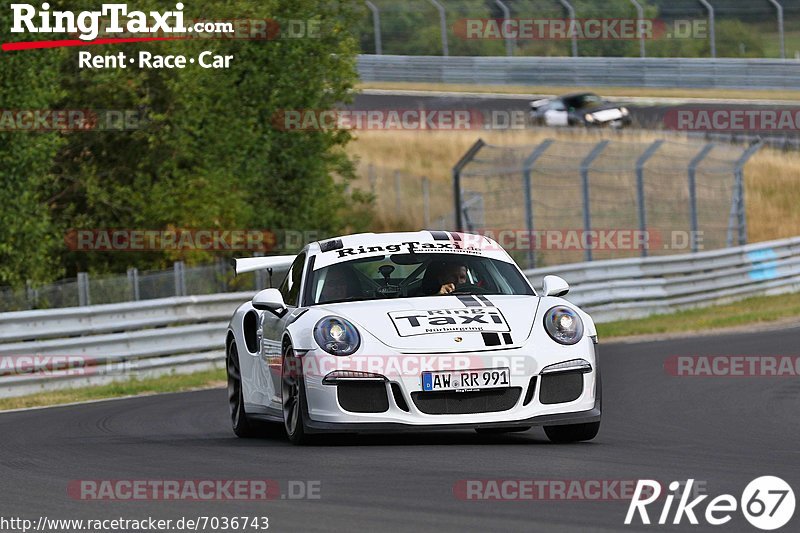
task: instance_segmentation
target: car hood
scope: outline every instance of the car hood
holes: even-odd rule
[[[410,353],[437,353],[496,350],[518,347],[524,344],[530,335],[540,298],[533,296],[492,295],[480,296],[463,296],[437,296],[340,303],[323,305],[318,308],[350,320],[364,335],[370,335],[388,347]]]

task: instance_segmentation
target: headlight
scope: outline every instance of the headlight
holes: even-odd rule
[[[629,114],[629,110],[625,107],[621,107],[620,110],[623,117],[628,116]]]
[[[315,340],[323,350],[333,355],[340,356],[345,356],[350,355],[356,351],[360,344],[360,337],[355,327],[348,321],[342,318],[330,316],[322,319],[316,324],[314,331],[314,336]]]
[[[586,114],[585,117],[584,117],[587,122],[594,122],[595,118],[590,114]]]
[[[571,309],[565,306],[557,306],[546,312],[544,319],[544,325],[546,330],[553,340],[561,344],[568,345],[576,344],[582,338],[584,329],[582,321],[577,313]]]

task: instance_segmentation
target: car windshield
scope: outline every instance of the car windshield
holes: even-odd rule
[[[599,106],[604,103],[601,97],[595,94],[583,94],[564,100],[568,107],[576,109],[580,109]]]
[[[533,290],[514,265],[498,260],[482,257],[437,253],[430,254],[417,253],[413,254],[393,254],[354,260],[323,267],[313,272],[310,288],[311,305],[337,302],[430,296],[447,294],[456,295],[534,295]]]

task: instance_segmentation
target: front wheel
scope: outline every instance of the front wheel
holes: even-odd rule
[[[600,426],[599,420],[598,422],[575,424],[552,426],[545,426],[544,430],[548,438],[555,443],[567,443],[592,440],[597,436]]]
[[[305,416],[304,412],[306,407],[305,391],[302,379],[302,361],[295,356],[293,349],[289,346],[284,351],[281,376],[282,408],[285,432],[291,444],[299,445],[307,443],[309,438],[305,430]]]
[[[236,344],[235,342],[231,342],[228,348],[226,358],[227,387],[232,428],[236,436],[242,438],[248,438],[256,436],[256,431],[248,417],[245,410],[242,383],[240,366]]]

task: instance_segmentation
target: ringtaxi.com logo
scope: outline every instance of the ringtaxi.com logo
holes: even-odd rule
[[[722,494],[708,501],[702,514],[699,509],[700,505],[709,496],[704,494],[698,495],[689,500],[694,479],[688,479],[685,484],[685,490],[681,490],[682,484],[677,481],[670,482],[668,489],[671,493],[666,494],[656,524],[665,525],[673,512],[672,506],[677,494],[679,500],[673,515],[672,525],[680,525],[685,518],[692,525],[699,525],[698,514],[709,525],[717,526],[729,524],[738,508],[749,523],[758,529],[769,531],[779,529],[788,523],[794,515],[796,502],[793,490],[787,482],[777,476],[763,476],[753,480],[746,486],[739,499],[730,494]],[[662,497],[662,484],[654,480],[639,480],[624,521],[624,525],[632,525],[636,520],[636,516],[645,525],[651,525],[651,520],[646,507]]]
[[[14,23],[10,29],[11,33],[41,33],[45,34],[62,33],[78,33],[81,40],[90,41],[98,37],[101,30],[101,17],[107,17],[108,23],[105,29],[108,33],[156,33],[162,31],[166,33],[178,33],[187,31],[184,21],[184,3],[177,2],[174,10],[162,12],[154,11],[146,12],[129,10],[127,4],[103,4],[100,10],[75,12],[69,11],[51,11],[49,3],[43,3],[39,12],[32,4],[11,4]]]

